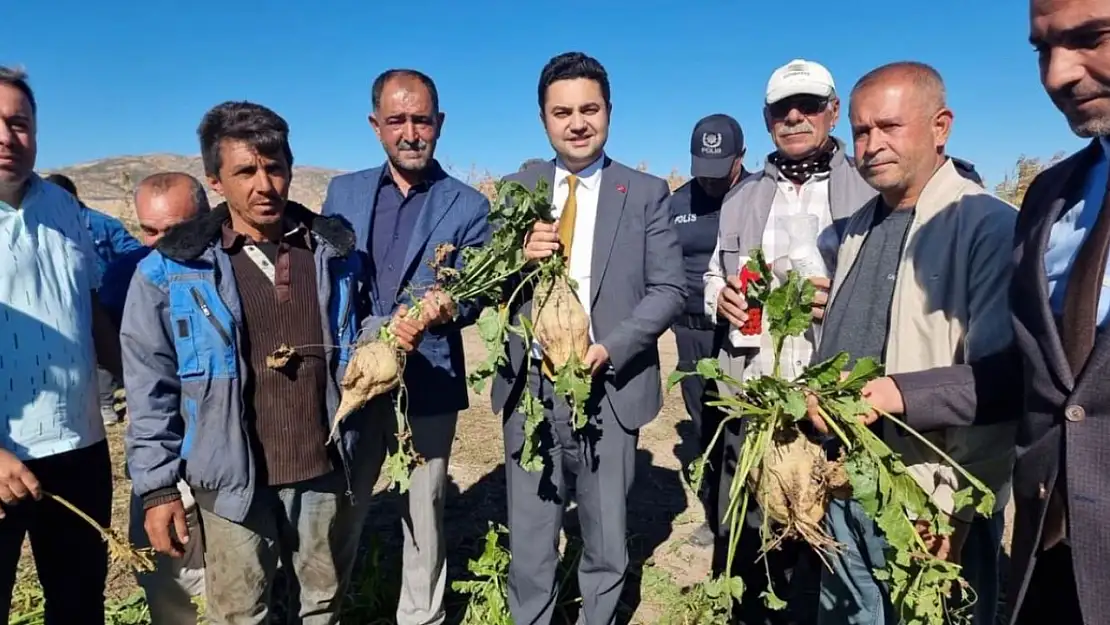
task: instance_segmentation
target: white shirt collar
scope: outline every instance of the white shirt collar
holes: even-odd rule
[[[597,159],[585,168],[578,172],[577,176],[581,185],[587,189],[593,190],[600,180],[602,168],[605,158],[604,151]],[[562,184],[570,173],[560,158],[556,157],[554,181],[555,186]]]

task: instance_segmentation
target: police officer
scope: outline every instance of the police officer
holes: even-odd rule
[[[717,324],[704,313],[703,277],[717,241],[720,210],[724,199],[749,173],[741,165],[745,151],[742,129],[736,120],[724,114],[713,114],[696,123],[691,139],[692,179],[674,191],[671,201],[672,220],[682,248],[687,279],[688,298],[685,309],[672,326],[677,346],[679,371],[691,371],[700,359],[717,357],[727,326]],[[715,391],[702,378],[695,376],[682,380],[681,389],[686,409],[692,421],[697,453],[701,455],[712,438],[721,419],[719,410],[706,404],[708,392]],[[714,457],[703,480],[703,492],[699,493],[708,522],[697,529],[690,538],[690,543],[705,547],[713,545],[718,514],[716,491],[720,480],[715,470],[721,463]]]

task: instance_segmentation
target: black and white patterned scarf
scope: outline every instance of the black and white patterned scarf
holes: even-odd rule
[[[829,172],[831,168],[831,160],[839,148],[835,141],[829,140],[825,147],[802,159],[794,160],[788,158],[777,151],[771,154],[768,159],[781,173],[787,179],[797,184],[803,184],[816,174]]]

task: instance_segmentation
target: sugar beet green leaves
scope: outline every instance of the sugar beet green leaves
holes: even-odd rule
[[[526,351],[525,376],[533,369],[532,344],[539,343],[544,351],[543,368],[553,385],[554,395],[570,404],[575,431],[581,432],[587,424],[587,402],[592,386],[592,377],[584,361],[589,332],[569,332],[550,321],[558,314],[581,322],[586,314],[573,292],[575,286],[563,256],[556,254],[536,262],[528,262],[523,253],[525,237],[537,221],[553,222],[553,210],[548,197],[548,182],[541,179],[532,190],[518,181],[498,181],[490,216],[493,233],[489,245],[474,251],[465,258],[463,273],[471,266],[496,268],[479,280],[486,287],[483,293],[493,305],[487,306],[480,315],[477,328],[488,356],[467,378],[475,392],[483,392],[486,381],[507,363],[506,343],[512,334],[523,342]],[[540,453],[540,437],[544,411],[543,403],[533,394],[529,385],[516,409],[524,415],[525,442],[517,453],[518,463],[527,470],[537,472],[543,469],[543,459]],[[526,295],[532,297],[532,315],[514,315]],[[567,323],[579,330],[583,330],[582,324]]]
[[[873,409],[861,394],[866,383],[883,375],[882,365],[864,357],[845,373],[851,357],[846,352],[807,367],[794,381],[781,378],[779,364],[785,339],[802,335],[810,326],[814,287],[792,270],[781,284],[774,286],[761,250],[752,250],[742,281],[750,307],[760,307],[773,345],[773,372],[769,375],[754,375],[742,381],[728,375],[716,359],[701,360],[693,372],[677,372],[668,379],[671,387],[690,374],[716,381],[724,391],[713,401],[726,415],[708,448],[712,450],[725,428],[740,426],[737,476],[732,483],[723,522],[731,528],[726,568],[730,572],[749,499],[754,498],[763,510],[764,525],[759,529],[765,550],[773,549],[786,537],[805,540],[826,558],[840,548],[824,530],[823,516],[832,500],[853,498],[882,531],[886,541],[885,565],[873,572],[889,588],[892,604],[903,622],[913,625],[941,625],[970,622],[972,597],[957,565],[932,555],[917,526],[927,526],[934,536],[949,536],[953,529],[949,517],[932,502],[895,451],[859,419]],[[890,414],[880,416],[939,455],[962,478],[955,508],[973,507],[978,515],[992,514],[994,494],[923,436]],[[839,443],[839,456],[831,458],[801,431],[810,407],[816,408]],[[695,488],[700,485],[709,453],[694,462],[689,472]],[[786,607],[770,585],[761,598],[772,610]],[[737,578],[721,577],[704,582],[736,588]],[[787,489],[787,477],[807,486]],[[694,613],[704,613],[709,606],[701,606]]]

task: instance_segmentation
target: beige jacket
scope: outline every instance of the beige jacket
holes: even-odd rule
[[[1013,335],[1008,288],[1011,272],[1012,245],[1017,209],[961,176],[949,160],[936,172],[921,194],[906,240],[893,297],[884,366],[888,375],[912,372],[967,363],[1009,348]],[[929,434],[928,439],[995,492],[997,512],[1008,502],[1012,468],[1015,458],[1016,423],[1012,422],[995,425],[952,428]],[[883,437],[901,455],[916,480],[942,510],[953,515],[953,494],[967,485],[954,469],[917,439],[903,433],[889,421],[883,421]],[[828,307],[835,306],[839,286],[854,264],[873,221],[878,199],[870,201],[851,219],[839,255]],[[907,411],[952,409],[939,396],[936,401],[907,407]],[[974,512],[969,507],[954,512],[960,520],[971,521]],[[934,391],[943,395],[942,386]]]

